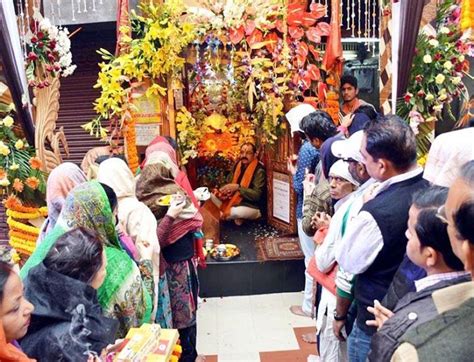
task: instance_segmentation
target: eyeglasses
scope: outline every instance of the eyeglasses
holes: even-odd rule
[[[448,224],[448,220],[446,214],[445,205],[443,205],[439,207],[436,214],[436,217],[441,220],[444,224]]]

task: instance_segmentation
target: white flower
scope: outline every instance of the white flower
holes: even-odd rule
[[[456,77],[452,77],[451,80],[451,81],[453,84],[454,85],[458,85],[461,81],[462,80],[461,77],[457,76]]]
[[[425,98],[427,101],[431,101],[434,100],[434,95],[430,93],[428,94],[427,94]]]
[[[14,122],[13,118],[10,116],[6,116],[3,120],[3,125],[5,125],[7,127],[11,127],[13,126]]]
[[[443,26],[444,27],[441,27],[439,31],[440,31],[440,33],[444,34],[448,34],[450,31],[451,30],[447,27]]]
[[[464,62],[465,58],[466,57],[462,54],[461,54],[458,59],[460,63]]]
[[[450,70],[454,67],[453,66],[452,62],[448,60],[449,61],[446,61],[443,65],[445,69]]]
[[[439,102],[440,101],[445,101],[448,97],[446,93],[442,94],[438,97]]]
[[[439,45],[439,44],[438,40],[434,39],[430,39],[432,40],[429,40],[429,44],[434,47],[438,47]]]
[[[5,187],[10,185],[10,182],[9,181],[6,177],[0,180],[0,186],[1,186]]]
[[[20,150],[24,148],[24,144],[23,140],[19,139],[20,140],[17,140],[15,144],[15,148],[18,150]]]
[[[12,163],[12,164],[9,168],[10,170],[15,171],[19,169],[19,165],[16,163]]]
[[[41,30],[41,31],[49,33],[51,28],[52,28],[52,25],[49,19],[47,18],[43,18],[39,23],[39,27]]]
[[[427,64],[432,63],[432,59],[431,55],[427,54],[423,57],[423,62]]]
[[[438,104],[438,105],[433,106],[433,110],[436,112],[441,112],[442,108],[443,110],[443,106],[442,104]]]
[[[438,74],[435,79],[436,83],[440,85],[444,83],[445,79],[445,76],[442,74]]]

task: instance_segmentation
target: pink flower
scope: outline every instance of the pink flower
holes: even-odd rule
[[[412,110],[409,114],[410,124],[409,124],[413,131],[416,136],[419,132],[418,128],[419,124],[425,122],[424,118],[423,117],[419,112]]]

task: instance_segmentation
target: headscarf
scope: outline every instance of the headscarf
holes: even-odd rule
[[[30,269],[42,262],[51,248],[59,237],[73,228],[84,227],[95,231],[106,249],[107,260],[106,277],[104,282],[98,291],[98,299],[103,308],[108,308],[111,301],[114,296],[132,274],[134,265],[132,260],[121,247],[115,227],[115,219],[105,192],[101,185],[96,181],[89,181],[75,187],[69,194],[55,227],[46,237],[41,245],[39,245],[20,271],[20,275],[24,280]],[[151,300],[149,306],[148,314],[151,313]]]
[[[118,200],[118,217],[121,224],[125,229],[126,234],[131,237],[141,257],[151,255],[157,286],[159,275],[159,258],[160,248],[156,231],[157,227],[157,223],[153,214],[145,204],[139,201],[135,195],[135,180],[132,173],[126,163],[122,160],[118,158],[111,158],[101,163],[99,168],[98,177],[98,181],[111,187],[114,191]]]
[[[158,201],[162,196],[180,193],[186,196],[185,192],[181,187],[177,185],[174,179],[171,168],[160,162],[146,165],[142,172],[137,184],[137,189],[136,191],[138,199],[144,203],[152,212],[157,220],[158,224],[166,214],[168,207],[159,205]],[[188,196],[186,198],[186,206],[176,219],[173,224],[167,243],[173,243],[191,231],[199,229],[202,225],[202,217]]]
[[[0,318],[0,361],[5,362],[32,362],[37,360],[31,359],[26,356],[21,350],[17,348],[12,344],[7,342],[6,339],[2,322]]]
[[[185,190],[187,194],[190,198],[194,205],[194,206],[199,207],[199,203],[196,198],[193,192],[193,189],[185,172],[180,169],[177,161],[177,157],[175,149],[174,149],[166,138],[161,136],[157,136],[149,145],[146,150],[145,158],[141,165],[141,171],[148,163],[156,163],[156,157],[155,153],[159,152],[167,154],[170,162],[170,166],[173,171],[173,176],[175,181],[181,188]]]
[[[145,154],[145,158],[140,166],[142,170],[147,162],[147,158],[154,152],[157,151],[164,152],[168,154],[173,163],[177,165],[177,159],[176,152],[172,146],[171,146],[166,138],[162,136],[157,136],[150,142],[146,149]]]
[[[65,162],[53,169],[49,175],[47,182],[46,200],[48,209],[48,217],[43,226],[39,237],[38,242],[42,241],[47,233],[53,229],[57,221],[69,193],[74,187],[87,181],[86,176],[82,170],[76,165],[70,162]]]
[[[433,184],[446,187],[450,187],[458,176],[460,167],[467,162],[474,159],[474,129],[472,127],[440,134],[434,141],[431,147],[428,155],[423,177]]]
[[[329,172],[329,176],[333,176],[342,178],[355,186],[359,186],[359,182],[354,179],[350,173],[349,170],[348,166],[349,166],[348,162],[341,160],[339,160],[333,164]]]

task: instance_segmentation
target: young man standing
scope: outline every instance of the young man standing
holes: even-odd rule
[[[306,172],[313,173],[319,160],[319,149],[324,141],[333,136],[338,132],[330,116],[325,112],[317,110],[302,118],[299,127],[304,133],[307,139],[304,142],[299,152],[296,168],[289,159],[288,168],[293,176],[293,186],[297,196],[297,205],[296,213],[298,228],[298,234],[302,250],[305,256],[305,266],[307,267],[310,260],[314,253],[315,248],[313,239],[305,234],[302,227],[303,210],[303,193],[304,195],[303,183]],[[293,305],[290,309],[292,313],[299,315],[311,316],[313,307],[312,300],[313,280],[307,272],[305,274],[305,288],[302,306]]]

